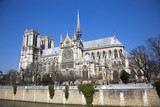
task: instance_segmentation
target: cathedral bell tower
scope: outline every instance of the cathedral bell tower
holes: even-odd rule
[[[32,63],[37,60],[39,55],[40,55],[40,34],[39,32],[32,29],[31,30],[27,30],[24,32],[23,39],[23,44],[21,48],[21,57],[19,65],[19,71],[26,69],[28,65]]]

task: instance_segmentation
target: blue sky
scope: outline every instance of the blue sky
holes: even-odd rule
[[[156,37],[160,32],[160,0],[0,0],[0,70],[6,72],[10,69],[17,69],[19,65],[23,35],[25,29],[34,29],[40,32],[41,36],[48,35],[54,38],[55,46],[59,46],[60,36],[62,32],[63,37],[65,37],[68,29],[68,34],[72,37],[77,24],[77,10],[79,7],[80,15],[80,22],[82,33],[83,42],[84,41],[113,36],[115,31],[116,36],[122,43],[125,47],[126,50],[130,52],[134,48],[139,45],[142,45],[147,38],[152,37]]]

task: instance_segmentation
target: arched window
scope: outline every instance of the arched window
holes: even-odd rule
[[[95,55],[92,51],[91,55],[93,58],[94,59],[95,59]]]
[[[109,51],[109,58],[113,57],[112,56],[112,53],[110,49]]]
[[[138,70],[138,79],[142,79],[141,78],[142,75],[140,70]]]
[[[37,36],[36,34],[35,41],[35,46],[37,46]]]
[[[98,50],[97,55],[97,59],[100,60],[100,52]]]
[[[51,41],[48,40],[48,48],[51,48]]]
[[[90,55],[88,52],[84,55],[88,55],[86,54]]]
[[[117,49],[115,49],[114,52],[114,58],[117,59],[118,57]]]
[[[33,34],[33,44],[35,47],[35,34]]]
[[[118,73],[115,69],[115,71],[113,71],[113,81],[116,83],[118,83]]]
[[[134,70],[131,70],[131,74],[130,72],[131,78],[133,80],[135,80],[135,75],[136,75]]]
[[[83,69],[82,74],[83,79],[88,79],[88,69],[86,65],[84,65],[82,69]]]
[[[107,52],[103,51],[103,57],[105,61],[106,59],[106,53]]]
[[[44,49],[45,47],[44,40],[42,40],[41,48]]]
[[[122,54],[122,49],[121,50],[120,48],[119,53],[121,59],[123,55]]]
[[[27,36],[26,45],[28,45],[28,34]]]

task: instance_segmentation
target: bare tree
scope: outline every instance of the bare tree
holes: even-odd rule
[[[58,65],[56,63],[52,63],[52,64],[49,69],[49,73],[52,79],[53,85],[55,83],[57,74],[59,72]]]
[[[56,80],[60,85],[64,82],[66,81],[66,75],[63,75],[62,72],[57,72],[56,75]]]
[[[152,60],[153,63],[154,61],[154,67],[153,65],[154,69],[153,67],[154,71],[154,75],[156,79],[159,73],[160,75],[160,35],[157,36],[159,37],[154,38],[150,38],[146,40],[146,43],[150,51],[149,54],[151,56]]]
[[[42,73],[42,65],[40,63],[36,62],[33,63],[32,63],[28,66],[27,70],[29,70],[26,72],[30,72],[33,78],[33,80],[36,86],[37,84],[37,83],[41,73]]]
[[[75,71],[70,71],[67,78],[69,80],[67,81],[72,81],[73,85],[75,81],[81,78],[80,77]]]
[[[140,46],[132,50],[131,54],[132,56],[132,63],[130,63],[130,67],[133,68],[138,68],[136,75],[140,76],[144,76],[147,80],[147,82],[150,82],[151,76],[151,71],[152,73],[154,69],[153,68],[154,64],[149,55],[147,50],[144,46]]]
[[[14,70],[12,69],[8,71],[9,77],[9,82],[11,85],[16,84],[17,76],[17,72]]]
[[[10,83],[9,77],[10,78],[9,74],[5,74],[4,73],[3,78],[0,79],[0,85],[5,85]]]
[[[158,75],[160,74],[160,34],[158,37],[154,38],[150,38],[146,40],[146,44],[148,45],[144,46],[140,46],[132,50],[131,54],[132,58],[132,62],[130,63],[130,67],[134,69],[134,68],[138,68],[137,73],[138,76],[142,76],[146,77],[148,82],[153,79],[153,78],[158,79]],[[151,75],[155,74],[154,75],[154,76]]]
[[[90,79],[92,83],[95,84],[96,84],[97,81],[102,79],[103,78],[102,73],[97,74],[99,75],[91,75],[89,79],[89,81]]]

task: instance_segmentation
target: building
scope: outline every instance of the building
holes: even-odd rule
[[[72,39],[68,34],[68,31],[66,37],[63,39],[61,34],[60,41],[60,46],[58,47],[54,47],[54,39],[48,36],[40,36],[39,32],[32,29],[31,30],[27,30],[24,32],[23,39],[23,45],[21,48],[21,57],[19,65],[19,71],[24,70],[32,63],[37,62],[42,64],[44,69],[44,73],[49,73],[50,70],[53,64],[57,64],[57,69],[62,72],[68,72],[73,71],[84,78],[84,79],[88,79],[89,78],[93,75],[101,75],[103,78],[103,80],[107,80],[112,81],[112,80],[119,81],[117,80],[119,76],[119,75],[122,70],[126,70],[127,72],[131,73],[131,70],[129,68],[129,61],[127,57],[127,53],[124,49],[124,45],[117,39],[115,35],[113,36],[99,39],[87,41],[82,41],[81,27],[80,26],[79,12],[78,11],[77,18],[77,24],[76,33],[75,31]],[[137,78],[134,74],[133,79]]]

